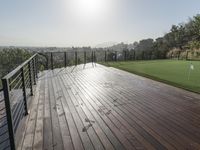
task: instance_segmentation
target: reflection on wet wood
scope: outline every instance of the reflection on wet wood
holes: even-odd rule
[[[36,94],[28,117],[28,121],[26,125],[25,134],[20,149],[44,149],[48,150],[53,149],[87,149],[120,149],[160,149],[200,149],[200,96],[196,94],[192,93],[173,87],[141,77],[122,71],[113,68],[109,68],[99,65],[88,64],[85,66],[81,65],[76,67],[68,67],[65,69],[56,69],[52,71],[45,71],[39,79],[39,84],[37,85]]]

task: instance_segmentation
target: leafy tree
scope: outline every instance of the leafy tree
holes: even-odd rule
[[[0,78],[1,78],[5,75],[11,71],[23,62],[29,58],[32,54],[32,53],[26,50],[17,48],[13,48],[15,49],[4,49],[1,51],[0,52]],[[1,86],[1,81],[0,83],[0,88]]]

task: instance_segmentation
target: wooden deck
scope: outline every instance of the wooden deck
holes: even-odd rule
[[[33,101],[26,123],[26,127],[24,133],[19,149],[29,149],[60,150],[64,149],[69,150],[74,149],[79,150],[106,149],[110,150],[115,149],[121,150],[126,149],[134,150],[135,149],[170,149],[193,150],[200,149],[200,96],[177,88],[154,81],[119,70],[98,65],[92,67],[92,64],[87,64],[84,70],[82,65],[75,67],[62,68],[51,71],[46,71],[40,74],[40,76]]]

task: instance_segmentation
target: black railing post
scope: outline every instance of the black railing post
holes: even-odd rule
[[[47,58],[46,69],[49,70],[49,57],[45,57]]]
[[[186,54],[186,60],[188,60],[188,55],[189,51],[187,51]]]
[[[53,70],[53,53],[51,51],[51,70]]]
[[[92,50],[92,64],[94,61],[94,52]]]
[[[117,51],[115,51],[115,61],[117,61]]]
[[[34,58],[34,62],[35,70],[35,75],[37,79],[38,77],[38,56],[37,54]]]
[[[32,62],[33,68],[33,82],[35,86],[36,84],[36,71],[35,67],[36,69],[35,64],[35,60],[34,58]]]
[[[75,51],[75,65],[76,67],[78,63],[77,62],[77,51]]]
[[[64,52],[64,61],[65,69],[67,66],[67,54],[68,53]]]
[[[124,52],[124,59],[126,62],[127,54],[126,49]]]
[[[84,51],[84,64],[86,64],[86,51]]]
[[[94,51],[93,54],[94,59],[94,63],[96,63],[96,51]]]
[[[105,62],[107,62],[107,51],[105,51]]]
[[[23,98],[24,103],[25,115],[29,114],[28,113],[27,103],[26,92],[26,87],[25,83],[24,70],[22,66],[21,70],[22,84]]]
[[[33,87],[32,84],[33,86],[32,81],[32,77],[31,64],[31,60],[28,64],[29,74],[30,88],[31,96],[33,96]]]
[[[15,140],[13,127],[12,116],[10,101],[9,90],[10,92],[8,80],[6,79],[2,79],[3,88],[4,98],[6,111],[6,115],[8,127],[9,136],[10,148],[13,150],[17,149],[15,147]]]
[[[93,50],[91,56],[92,64],[93,62]]]
[[[181,50],[180,52],[179,50],[178,55],[178,61],[180,58]]]

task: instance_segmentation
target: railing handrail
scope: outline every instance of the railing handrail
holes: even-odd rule
[[[86,52],[99,51],[97,50],[65,50],[61,51],[52,51],[38,52],[38,54],[44,53],[42,54],[55,53],[66,53],[64,52],[68,53],[81,52]]]
[[[2,79],[9,79],[10,78],[14,75],[23,67],[28,64],[30,60],[32,60],[36,55],[37,57],[37,53],[35,54],[28,59],[16,68],[12,71],[3,77]]]
[[[29,58],[20,65],[13,70],[2,78],[3,89],[0,89],[0,93],[3,90],[4,97],[3,102],[4,100],[5,108],[5,114],[7,122],[7,126],[8,130],[7,130],[9,137],[8,139],[10,144],[10,149],[15,150],[17,145],[16,146],[15,138],[15,134],[17,130],[18,126],[20,122],[23,117],[24,116],[28,115],[27,98],[28,100],[29,96],[33,96],[33,84],[36,85],[36,80],[38,72],[38,57],[37,59],[38,53],[36,53]],[[18,115],[14,115],[17,113],[12,112],[16,110],[14,110],[10,100],[11,99],[10,94],[15,87],[16,87],[22,90],[21,92],[22,96],[19,100],[18,102],[20,103],[14,105],[16,105],[16,107],[19,107]],[[27,89],[31,89],[30,90],[29,94],[27,93]],[[15,82],[18,78],[19,82]],[[14,83],[14,87],[12,87],[13,85]],[[21,84],[18,83],[22,82],[21,83]],[[22,104],[24,105],[19,105]]]

